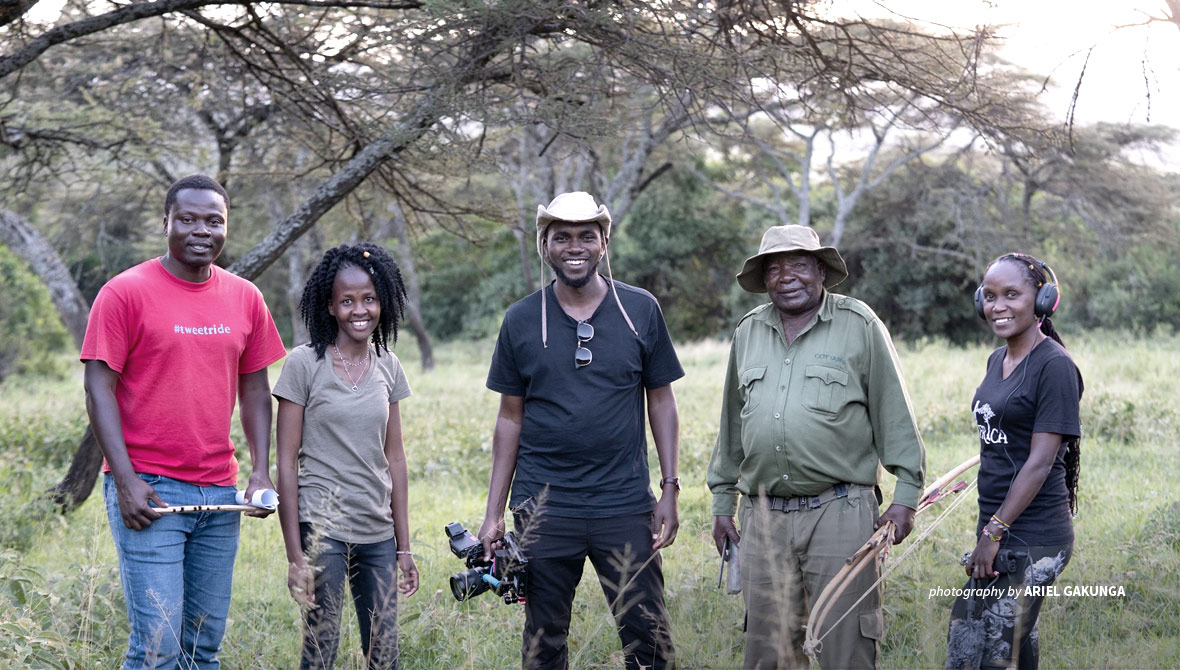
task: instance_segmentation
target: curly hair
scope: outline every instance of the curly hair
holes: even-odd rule
[[[338,331],[338,321],[329,311],[335,278],[341,269],[352,266],[366,270],[372,279],[381,307],[378,325],[371,337],[379,357],[382,350],[388,351],[390,336],[396,344],[398,326],[404,314],[406,293],[400,271],[396,263],[382,247],[368,242],[351,245],[342,245],[327,251],[306,282],[300,303],[301,317],[309,332],[310,340],[318,359],[323,358],[327,347],[335,342]]]
[[[1049,278],[1044,270],[1044,262],[1030,255],[1019,253],[1009,253],[995,259],[988,267],[1003,262],[1015,263],[1035,290],[1047,282]],[[1080,436],[1065,441],[1066,450],[1065,457],[1066,481],[1069,497],[1069,505],[1072,513],[1077,514],[1077,493],[1080,476]],[[1065,344],[1048,316],[1045,316],[1040,323],[1040,331],[1066,349]],[[1079,393],[1083,392],[1084,386],[1079,372]]]

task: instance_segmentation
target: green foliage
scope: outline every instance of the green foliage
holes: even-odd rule
[[[1079,319],[1092,326],[1127,329],[1146,335],[1158,329],[1174,332],[1180,329],[1180,266],[1175,262],[1179,249],[1173,239],[1137,247],[1122,257],[1096,267],[1074,269],[1085,273],[1081,279],[1081,295],[1089,297],[1080,307]]]
[[[964,259],[970,250],[962,236],[961,216],[981,213],[964,211],[961,193],[971,187],[971,177],[952,165],[929,166],[919,165],[898,172],[893,179],[868,194],[857,210],[840,251],[849,267],[849,280],[834,289],[864,300],[883,319],[896,339],[915,341],[935,334],[957,343],[978,340],[983,331],[973,307],[972,294],[979,281],[979,268]]]
[[[58,318],[45,285],[5,246],[0,248],[0,381],[10,374],[61,374],[54,354],[65,349],[70,343],[68,334]]]
[[[613,269],[620,280],[650,290],[659,300],[672,337],[679,340],[711,337],[730,332],[740,315],[761,301],[740,290],[734,278],[744,259],[751,254],[762,231],[753,229],[758,223],[746,222],[742,208],[717,199],[712,191],[690,172],[675,171],[653,183],[635,203],[612,243]]]
[[[477,233],[487,236],[481,240],[457,236],[442,231],[431,234],[418,244],[418,253],[423,257],[418,269],[421,275],[422,289],[421,309],[426,326],[432,336],[445,340],[455,338],[478,338],[496,333],[505,308],[526,295],[519,242],[511,232],[491,223],[486,223]],[[530,237],[525,243],[530,251],[528,255],[534,277],[541,267]]]

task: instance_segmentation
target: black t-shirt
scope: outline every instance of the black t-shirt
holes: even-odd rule
[[[588,321],[594,328],[594,338],[583,345],[594,355],[591,364],[576,369],[577,323],[558,304],[551,285],[545,287],[548,319],[548,348],[541,344],[541,292],[536,292],[509,307],[503,321],[486,383],[490,390],[524,398],[523,420],[510,504],[514,509],[530,498],[537,500],[548,486],[543,508],[549,515],[585,518],[601,518],[652,511],[655,503],[648,472],[645,423],[645,389],[664,387],[684,375],[656,300],[649,292],[615,281],[618,294],[640,337],[631,331],[610,292]]]
[[[1006,379],[1002,379],[1002,363],[1007,347],[1000,347],[989,356],[986,374],[973,399],[973,411],[978,427],[981,445],[981,458],[978,482],[979,508],[979,532],[1003,502],[1015,477],[1028,458],[1033,433],[1055,433],[1063,436],[1063,443],[1040,490],[1022,514],[1017,519],[1002,519],[1013,526],[1004,541],[1006,545],[1039,545],[1066,544],[1074,539],[1065,478],[1065,441],[1081,434],[1079,411],[1082,383],[1080,372],[1064,348],[1051,339],[1045,339],[1035,347]]]

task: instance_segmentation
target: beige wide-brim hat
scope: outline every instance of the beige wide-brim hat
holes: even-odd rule
[[[583,223],[594,222],[600,224],[604,237],[609,238],[611,229],[611,216],[606,206],[597,204],[592,196],[585,192],[567,192],[556,196],[548,206],[538,204],[536,221],[537,233],[537,251],[544,261],[542,243],[548,226],[555,221],[574,223]]]
[[[598,223],[605,239],[609,239],[612,219],[607,207],[597,203],[591,195],[585,192],[568,192],[560,194],[553,199],[548,206],[538,205],[536,222],[537,232],[537,249],[542,262],[542,276],[544,276],[545,257],[542,244],[548,226],[556,221],[571,223]],[[604,253],[606,263],[609,287],[615,298],[616,303],[627,325],[638,339],[638,333],[620,299],[610,269],[609,254]],[[547,308],[546,291],[541,289],[541,329],[543,346],[547,348]]]
[[[755,293],[766,293],[767,289],[764,282],[763,261],[766,256],[786,252],[809,252],[826,265],[825,288],[831,288],[842,282],[848,275],[846,264],[835,247],[822,246],[817,233],[810,227],[798,225],[783,225],[769,228],[763,236],[758,253],[747,259],[737,277],[739,285],[747,291]]]

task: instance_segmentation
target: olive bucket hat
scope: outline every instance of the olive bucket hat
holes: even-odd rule
[[[816,256],[826,267],[824,288],[831,288],[842,282],[848,275],[846,264],[835,247],[822,246],[815,230],[810,227],[798,225],[783,225],[769,228],[763,235],[758,253],[746,260],[740,273],[736,276],[740,286],[747,291],[755,293],[767,293],[763,275],[763,263],[766,256],[786,252],[807,252]]]

